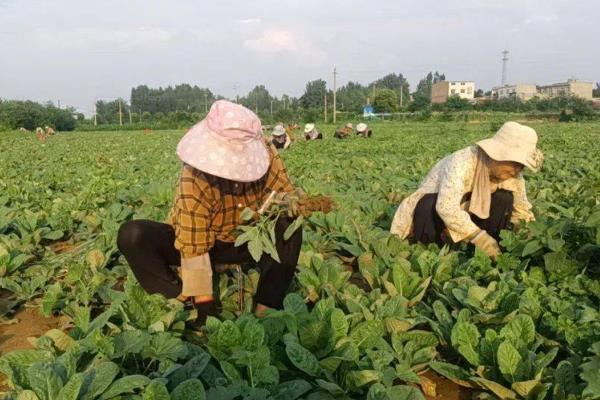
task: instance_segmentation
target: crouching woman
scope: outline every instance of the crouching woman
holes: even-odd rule
[[[544,157],[537,147],[537,134],[533,129],[514,122],[506,122],[493,137],[456,152],[438,162],[429,173],[417,191],[405,199],[397,209],[390,231],[402,238],[408,238],[414,243],[436,243],[440,246],[451,241],[455,243],[466,241],[470,242],[494,259],[502,253],[498,244],[500,231],[509,228],[510,224],[532,221],[534,217],[527,197],[524,178],[521,173],[525,167],[535,172],[540,169]]]
[[[118,236],[118,246],[130,265],[141,286],[149,293],[159,293],[169,298],[192,299],[198,312],[197,327],[204,323],[208,315],[216,315],[212,278],[214,264],[238,264],[253,261],[247,246],[236,247],[234,231],[242,222],[241,213],[247,206],[257,212],[272,192],[287,193],[294,189],[276,149],[263,136],[261,122],[253,112],[237,104],[222,100],[214,103],[205,119],[190,129],[177,146],[177,153],[183,164],[173,207],[167,224],[146,220],[135,220],[127,222],[121,227]],[[260,277],[255,298],[255,312],[259,315],[269,308],[281,309],[283,299],[294,276],[302,241],[302,232],[298,229],[288,240],[284,240],[284,233],[293,220],[281,216],[275,224],[276,248],[281,262],[266,255],[259,261]],[[171,267],[181,265],[181,279]]]

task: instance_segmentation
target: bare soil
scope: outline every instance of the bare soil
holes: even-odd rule
[[[37,337],[41,336],[50,329],[57,328],[66,325],[67,321],[64,317],[54,317],[47,318],[40,314],[37,308],[31,307],[23,307],[10,319],[18,321],[15,323],[0,325],[0,355],[16,350],[33,348],[33,345],[26,339],[32,337]]]

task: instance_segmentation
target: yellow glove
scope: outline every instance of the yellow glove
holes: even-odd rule
[[[501,253],[501,250],[496,240],[491,236],[484,230],[482,230],[471,239],[471,243],[481,250],[492,259],[496,259]]]

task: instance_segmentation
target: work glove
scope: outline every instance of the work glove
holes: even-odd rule
[[[484,230],[482,230],[474,236],[471,240],[472,245],[473,244],[491,258],[495,260],[501,253],[501,250],[496,240],[491,236]]]

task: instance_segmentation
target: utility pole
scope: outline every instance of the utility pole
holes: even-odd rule
[[[334,67],[333,74],[333,122],[335,125],[337,120],[336,103],[336,95],[337,75],[337,71],[336,67]]]
[[[327,123],[327,95],[325,95],[324,98],[324,123]]]
[[[94,105],[94,126],[97,126],[97,102],[95,98]]]
[[[130,106],[129,113],[129,122],[131,126],[132,123],[132,117],[131,108]]]
[[[272,117],[273,113],[273,101],[271,98],[270,105],[270,114]]]
[[[255,101],[255,112],[258,116],[258,103],[259,102]]]
[[[401,76],[400,81],[401,81],[400,92],[400,109],[402,109],[403,103],[403,85],[404,81],[403,76]]]
[[[120,97],[118,101],[119,107],[119,125],[122,126],[122,107],[121,100]]]
[[[508,57],[509,51],[507,50],[505,50],[501,53],[503,54],[502,63],[503,61],[502,72],[502,79],[501,84],[502,86],[506,85],[507,71],[507,67]]]

